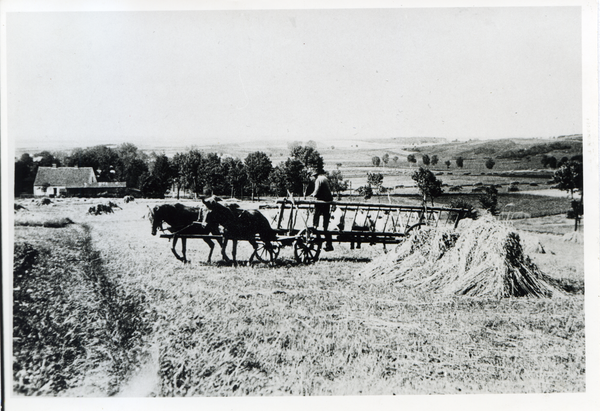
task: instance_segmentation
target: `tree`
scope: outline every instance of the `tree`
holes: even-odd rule
[[[175,170],[168,157],[164,154],[159,155],[152,153],[151,157],[154,157],[153,164],[151,171],[143,175],[144,176],[141,180],[140,190],[144,191],[144,185],[146,188],[151,187],[153,192],[156,192],[160,197],[164,196],[165,192],[171,187],[175,176]],[[147,177],[148,173],[154,179],[152,180]]]
[[[558,161],[557,166],[559,169],[561,166],[569,161],[568,157],[564,156]]]
[[[436,178],[434,174],[429,170],[420,166],[419,169],[414,172],[411,177],[417,184],[418,189],[423,197],[423,204],[425,205],[428,197],[431,201],[433,207],[434,204],[434,198],[438,196],[443,193],[442,186],[442,181]]]
[[[463,157],[459,156],[456,160],[456,163],[457,167],[462,168],[464,163],[464,161]]]
[[[35,177],[35,171],[33,171],[38,169],[34,165],[33,159],[28,153],[24,153],[19,160],[15,161],[15,178],[14,195],[17,196],[23,193],[33,193],[33,184]]]
[[[381,159],[383,162],[386,167],[389,161],[389,154],[385,153],[382,157]]]
[[[381,161],[380,157],[376,156],[373,156],[372,158],[372,162],[374,166],[379,167],[381,163]]]
[[[306,168],[318,170],[323,169],[324,165],[324,161],[322,157],[319,153],[314,147],[308,146],[294,146],[290,152],[291,157],[301,161]]]
[[[373,190],[372,190],[371,186],[367,185],[366,186],[362,186],[358,188],[358,192],[363,198],[367,200],[371,198],[373,194]]]
[[[436,155],[432,155],[431,160],[431,165],[434,166],[438,164],[439,160],[438,156]]]
[[[236,193],[236,189],[239,193],[241,199],[243,196],[243,188],[247,181],[247,177],[244,164],[240,159],[236,158],[228,157],[223,160],[222,165],[226,184],[229,185],[230,191],[230,197],[235,197]]]
[[[60,167],[61,163],[59,159],[54,156],[53,154],[48,151],[42,151],[42,152],[34,154],[34,158],[37,157],[41,157],[39,161],[37,161],[37,166],[40,167],[51,167],[55,165],[57,166],[55,167]],[[37,168],[36,171],[37,173]]]
[[[148,155],[139,150],[136,146],[130,143],[123,143],[117,147],[114,151],[117,157],[113,164],[110,164],[109,171],[112,175],[110,180],[125,181],[128,187],[139,188],[141,183],[141,176],[149,171],[148,163],[149,161]]]
[[[488,158],[485,163],[486,168],[491,170],[494,166],[495,165],[495,161],[491,158]]]
[[[583,166],[582,162],[569,160],[557,169],[554,173],[554,180],[558,189],[568,191],[573,201],[571,202],[572,210],[572,214],[575,219],[575,226],[574,231],[577,231],[579,224],[581,215],[583,215]],[[578,189],[581,195],[580,200],[574,199],[574,191]]]
[[[414,154],[410,154],[408,155],[407,156],[407,161],[410,163],[415,163],[416,165],[417,161],[416,158]]]
[[[248,181],[251,183],[252,195],[253,202],[255,195],[260,194],[261,189],[268,184],[270,174],[273,167],[270,158],[263,152],[258,151],[248,154],[244,161]]]
[[[303,172],[305,169],[301,161],[294,158],[288,158],[286,161],[281,163],[273,169],[269,177],[271,189],[277,196],[287,196],[288,191],[294,195],[302,196],[304,192],[304,176]]]
[[[165,191],[164,187],[159,179],[148,171],[141,176],[140,181],[140,190],[143,196],[147,198],[164,198]]]
[[[349,181],[343,179],[343,175],[340,170],[335,170],[328,174],[328,178],[330,185],[332,191],[337,194],[338,201],[341,197],[341,192],[347,190],[349,185]]]
[[[181,189],[186,189],[186,177],[184,173],[184,165],[186,161],[186,155],[182,153],[176,153],[173,157],[171,164],[173,168],[173,174],[174,172],[173,181],[177,189],[177,199],[179,199]]]
[[[450,160],[446,160],[445,163],[445,164],[447,167],[447,169],[449,169],[451,164],[451,161]]]
[[[576,155],[572,156],[570,160],[573,161],[577,161],[583,163],[583,156],[578,154],[579,155]]]
[[[424,154],[422,157],[422,162],[425,166],[429,166],[431,160],[428,154]]]
[[[192,191],[196,195],[203,193],[203,179],[199,174],[202,170],[201,166],[204,159],[204,154],[200,151],[196,149],[192,149],[181,157],[177,159],[178,172],[182,188]]]
[[[113,181],[117,180],[116,172],[116,168],[119,167],[119,155],[117,151],[103,145],[99,145],[84,149],[78,148],[74,149],[70,156],[66,160],[67,166],[71,167],[75,166],[82,167],[92,167],[99,182]]]
[[[553,156],[551,156],[547,158],[547,164],[550,168],[555,169],[557,168],[557,159]]]
[[[380,192],[382,191],[383,178],[384,178],[382,174],[380,173],[367,173],[367,182],[370,187],[374,187],[377,188],[377,191]]]
[[[222,168],[220,157],[215,153],[209,153],[204,156],[203,160],[200,164],[200,168],[198,171],[199,177],[202,183],[202,190],[203,194],[208,194],[212,195],[225,193],[226,189],[225,178],[223,167]]]
[[[493,215],[498,215],[497,204],[497,196],[498,192],[496,188],[492,185],[485,188],[485,193],[479,197],[479,201],[482,207],[487,210]]]

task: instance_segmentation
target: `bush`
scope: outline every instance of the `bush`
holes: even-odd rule
[[[497,204],[497,196],[498,192],[496,188],[491,186],[485,188],[485,193],[479,197],[479,201],[482,207],[487,210],[493,215],[498,215]]]
[[[514,185],[511,184],[508,188],[508,192],[515,192],[519,191],[519,190],[518,186]]]
[[[366,199],[370,199],[373,195],[373,191],[371,187],[371,186],[366,185],[368,186],[362,186],[357,189],[358,193]]]

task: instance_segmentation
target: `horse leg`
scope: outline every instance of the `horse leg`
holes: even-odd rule
[[[258,245],[255,240],[251,239],[249,242],[252,246],[253,247],[253,251],[249,259],[248,263],[251,263],[256,255],[256,251],[258,247]]]
[[[211,263],[211,258],[214,248],[214,242],[210,239],[204,239],[205,242],[209,245],[210,249],[207,262],[210,263]]]
[[[181,261],[186,262],[185,255],[185,240],[186,239],[182,238],[182,248],[184,256],[183,258],[177,253],[176,249],[176,245],[179,237],[174,236],[173,239],[172,249],[171,249],[176,258]]]
[[[231,261],[227,255],[226,254],[226,248],[228,240],[227,238],[224,238],[221,245],[221,252],[223,260],[227,262]]]
[[[182,244],[182,252],[183,260],[184,264],[189,262],[186,257],[186,247],[187,239],[185,238],[181,238]]]
[[[233,241],[232,239],[232,250],[233,264],[236,268],[237,266],[237,262],[236,258],[237,252],[237,244],[238,240],[234,239]]]

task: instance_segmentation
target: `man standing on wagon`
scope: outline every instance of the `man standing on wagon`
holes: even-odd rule
[[[331,202],[333,199],[328,179],[324,170],[322,168],[314,170],[313,175],[315,178],[315,187],[311,196],[320,201]],[[328,231],[328,227],[330,219],[330,203],[315,203],[315,211],[313,219],[313,225],[316,229],[319,225],[320,216],[323,216],[323,228],[325,232],[326,245],[324,249],[326,251],[333,251],[332,240],[330,232]]]

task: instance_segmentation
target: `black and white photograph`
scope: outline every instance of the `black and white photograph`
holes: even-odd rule
[[[358,2],[183,1],[179,2],[17,1],[1,1],[2,261],[3,325],[2,390],[8,409],[162,409],[176,405],[183,409],[390,409],[424,407],[458,409],[598,409],[600,254],[598,138],[598,3],[592,0],[514,3]]]

